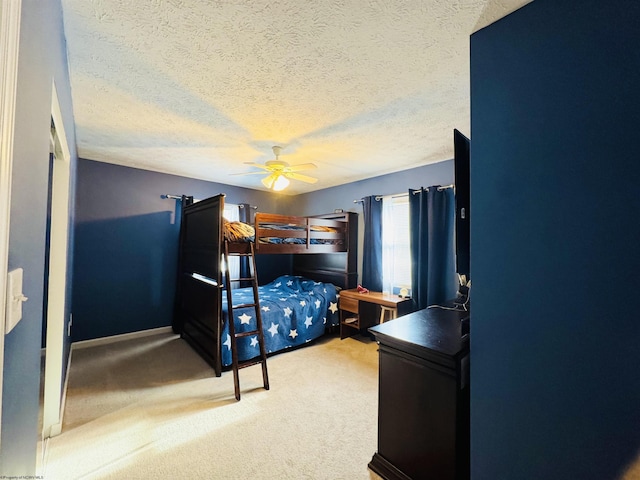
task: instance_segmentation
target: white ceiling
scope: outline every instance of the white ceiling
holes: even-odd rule
[[[65,0],[63,4],[78,152],[82,158],[258,189],[262,175],[232,176],[257,169],[243,163],[273,160],[272,145],[282,145],[281,159],[293,165],[312,161],[319,168],[303,172],[320,180],[314,185],[294,181],[285,193],[303,193],[449,159],[453,156],[453,128],[469,135],[469,35],[525,4],[527,0]]]

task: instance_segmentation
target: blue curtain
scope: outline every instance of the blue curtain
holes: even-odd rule
[[[383,283],[382,276],[382,200],[380,196],[371,196],[363,198],[364,218],[363,270],[362,275],[362,285],[371,291],[376,291],[381,292]]]
[[[455,297],[458,283],[455,267],[454,232],[455,218],[455,209],[454,192],[452,188],[443,188],[434,186],[426,189],[409,190],[410,240],[410,247],[412,267],[412,297],[415,309],[419,310],[435,304],[440,304]]]

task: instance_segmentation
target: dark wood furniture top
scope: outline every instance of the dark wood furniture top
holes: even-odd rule
[[[438,480],[465,480],[469,478],[469,356],[468,311],[432,308],[418,311],[369,329],[379,343],[378,449],[368,466],[385,480],[429,479]]]
[[[469,346],[468,327],[469,311],[443,309],[434,307],[421,310],[395,320],[369,329],[375,336],[377,341],[397,348],[401,348],[417,356],[450,366],[453,359],[468,352]]]

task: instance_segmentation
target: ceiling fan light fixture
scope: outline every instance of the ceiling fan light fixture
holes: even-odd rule
[[[274,182],[273,183],[272,189],[275,191],[281,191],[287,187],[290,183],[290,181],[283,175],[278,175]]]
[[[275,176],[272,174],[262,179],[261,180],[262,184],[267,188],[270,189],[272,188],[274,183],[275,183]]]
[[[262,184],[268,189],[276,191],[280,191],[284,189],[289,185],[290,181],[283,175],[279,173],[274,173],[266,177],[261,180]]]
[[[290,179],[313,184],[317,182],[317,178],[298,173],[298,172],[316,168],[316,164],[310,163],[299,164],[291,166],[286,162],[278,160],[282,148],[274,145],[273,150],[276,157],[275,160],[267,161],[263,164],[252,162],[245,162],[245,163],[262,169],[262,171],[246,172],[232,175],[268,174],[263,179],[262,177],[261,182],[267,189],[279,192],[288,187],[290,183]]]

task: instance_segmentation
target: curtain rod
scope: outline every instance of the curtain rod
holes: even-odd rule
[[[161,195],[161,198],[170,199],[182,200],[182,196],[173,195],[169,194],[165,194]],[[256,206],[250,205],[249,208],[257,210],[259,208]],[[238,204],[239,208],[244,208],[244,204]]]
[[[438,186],[436,190],[440,191],[451,188],[454,188],[454,184],[443,186]],[[409,195],[407,193],[402,193],[404,194],[391,195],[390,198],[401,198]],[[414,191],[413,194],[419,193],[423,191],[427,191],[428,192],[430,187],[425,188],[423,187]],[[357,199],[352,202],[354,203],[363,203],[365,199],[361,198],[362,199]],[[381,196],[376,196],[373,198],[377,201],[381,201],[380,200],[385,197]]]
[[[445,190],[450,188],[454,188],[456,186],[453,184],[449,184],[451,185],[441,186],[437,186],[437,190],[440,191]],[[428,193],[430,187],[421,187],[423,188],[414,191],[414,194],[419,192],[422,191],[427,191]]]
[[[364,199],[360,198],[362,199],[357,199],[352,202],[356,203],[363,203],[364,201]],[[383,197],[381,196],[376,196],[374,197],[375,201],[378,201],[382,200]]]

